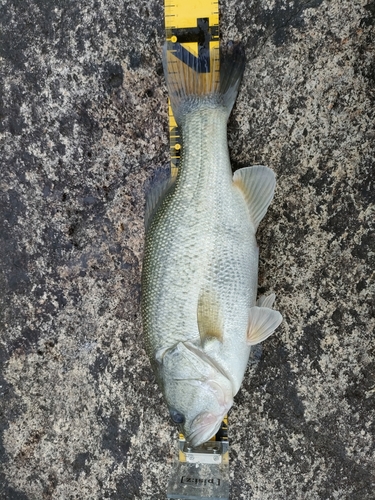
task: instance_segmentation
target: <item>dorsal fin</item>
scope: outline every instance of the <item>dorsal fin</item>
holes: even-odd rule
[[[216,339],[222,342],[223,340],[223,320],[219,302],[215,293],[209,290],[202,290],[199,296],[197,310],[197,317],[198,327],[201,339],[202,346],[211,339]]]
[[[245,198],[249,211],[251,220],[256,231],[260,222],[263,218],[273,198],[276,181],[274,172],[267,167],[258,165],[250,167],[243,168],[236,171],[233,176],[233,182],[241,191]]]
[[[175,183],[175,178],[169,177],[160,181],[156,182],[151,188],[146,197],[145,220],[145,227],[147,232],[154,214],[164,198],[167,193],[172,188]]]

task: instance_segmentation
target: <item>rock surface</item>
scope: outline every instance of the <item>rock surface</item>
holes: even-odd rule
[[[168,164],[167,94],[162,73],[160,52],[163,39],[163,3],[159,0],[142,0],[134,3],[111,0],[1,0],[0,21],[2,25],[1,56],[0,330],[1,396],[0,408],[1,448],[0,498],[6,500],[80,499],[163,499],[175,452],[176,430],[172,427],[143,346],[139,309],[145,189],[156,170]],[[259,282],[260,292],[274,290],[285,322],[264,345],[261,361],[248,372],[230,415],[232,498],[261,500],[314,499],[366,500],[375,498],[375,240],[374,129],[375,73],[374,0],[305,0],[228,0],[220,2],[222,38],[243,41],[248,58],[244,80],[228,129],[233,168],[260,163],[270,165],[279,176],[276,197],[258,233],[261,259]]]

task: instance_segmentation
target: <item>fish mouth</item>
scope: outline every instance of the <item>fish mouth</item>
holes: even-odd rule
[[[220,427],[226,412],[221,416],[218,416],[211,413],[206,413],[206,412],[197,416],[194,420],[192,425],[193,429],[191,433],[186,437],[187,441],[193,448],[198,446],[207,441],[217,433]]]

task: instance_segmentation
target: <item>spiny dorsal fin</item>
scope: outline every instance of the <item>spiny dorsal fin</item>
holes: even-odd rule
[[[249,209],[250,217],[256,231],[260,222],[263,218],[273,198],[276,181],[274,172],[267,167],[258,165],[250,167],[243,168],[236,171],[233,176],[233,182],[241,191],[244,196]]]
[[[265,340],[272,334],[282,321],[282,316],[279,312],[266,307],[261,307],[255,306],[250,309],[248,330],[247,335],[247,341],[248,345],[255,345]]]
[[[202,290],[199,296],[197,310],[197,318],[199,331],[202,345],[203,345],[208,341],[215,338],[221,342],[223,341],[223,321],[219,302],[214,292],[207,290]]]

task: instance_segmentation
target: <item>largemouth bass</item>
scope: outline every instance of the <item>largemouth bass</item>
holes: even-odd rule
[[[281,314],[272,309],[275,294],[257,300],[258,248],[255,235],[258,226],[265,214],[274,194],[275,178],[273,171],[263,165],[239,169],[232,175],[227,143],[227,121],[236,98],[244,67],[243,50],[234,45],[221,57],[219,81],[203,69],[208,60],[207,55],[194,58],[177,43],[170,50],[164,49],[163,62],[173,112],[182,133],[183,145],[181,164],[176,180],[154,190],[147,203],[146,239],[142,279],[142,311],[146,349],[174,423],[178,424],[190,445],[194,447],[208,440],[217,432],[241,385],[252,347],[272,334],[282,320]]]

